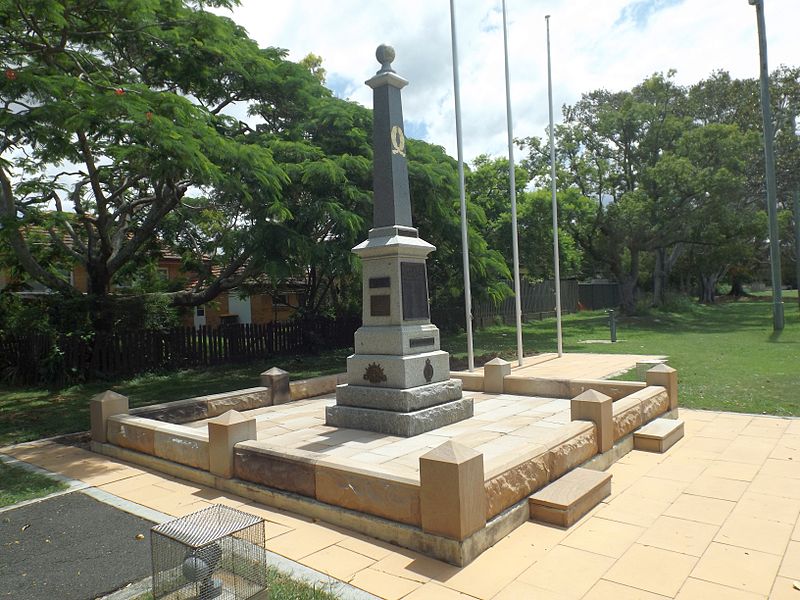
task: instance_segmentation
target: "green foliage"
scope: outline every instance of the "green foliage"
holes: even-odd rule
[[[653,75],[629,91],[613,92],[598,90],[584,94],[576,104],[564,107],[564,124],[557,126],[557,186],[563,190],[573,189],[593,202],[595,207],[562,223],[584,255],[584,274],[591,270],[621,283],[623,309],[634,312],[641,283],[652,284],[653,304],[664,303],[671,285],[684,292],[696,289],[705,302],[715,301],[717,283],[727,278],[735,285],[758,276],[767,255],[766,230],[763,226],[763,155],[760,139],[760,113],[757,82],[750,80],[733,80],[726,72],[718,72],[688,89],[675,85],[672,72]],[[796,185],[800,147],[790,118],[800,103],[800,69],[781,67],[773,76],[773,100],[779,133],[776,137],[780,167],[779,179],[784,190]],[[543,186],[549,182],[549,155],[540,138],[528,138],[522,142],[530,153],[524,163],[536,183]]]
[[[286,132],[312,100],[329,94],[306,68],[285,61],[283,51],[259,48],[232,20],[206,12],[200,4],[181,0],[85,3],[53,0],[30,4],[0,3],[2,63],[0,128],[5,133],[0,144],[0,214],[3,220],[2,234],[12,249],[19,267],[32,278],[67,297],[78,292],[63,273],[53,273],[37,245],[38,230],[48,238],[48,244],[88,271],[89,295],[102,305],[116,283],[122,284],[167,246],[180,253],[185,266],[196,271],[198,283],[192,291],[170,290],[172,305],[190,305],[206,302],[281,256],[278,245],[264,245],[291,215],[281,192],[289,177],[247,125],[223,113],[225,107],[238,102],[256,103],[265,121],[262,132]],[[94,328],[108,328],[109,318],[97,310]],[[209,4],[230,7],[231,2],[219,0]]]
[[[432,305],[441,307],[463,306],[463,288],[462,251],[460,206],[456,161],[445,154],[442,147],[415,140],[408,140],[409,172],[413,220],[422,237],[438,247],[428,263],[429,280]],[[504,281],[509,278],[509,271],[502,256],[490,240],[492,236],[483,226],[487,222],[473,204],[468,206],[468,233],[470,260],[470,275],[473,297],[499,299],[508,295],[508,289]]]

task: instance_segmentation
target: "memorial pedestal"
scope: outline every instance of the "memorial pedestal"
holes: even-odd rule
[[[352,249],[362,260],[362,327],[355,333],[355,353],[347,360],[347,383],[337,387],[337,405],[326,408],[326,425],[362,429],[406,437],[415,435],[471,417],[473,413],[472,400],[462,398],[461,381],[449,378],[449,354],[440,349],[439,331],[430,321],[426,265],[427,256],[435,247],[421,239],[412,224],[400,90],[408,83],[390,68],[395,51],[382,45],[376,54],[383,67],[367,84],[374,89],[374,204],[373,226],[368,239]]]

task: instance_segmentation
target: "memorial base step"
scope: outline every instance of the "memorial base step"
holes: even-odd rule
[[[639,450],[662,453],[667,450],[684,436],[684,422],[678,419],[659,418],[652,421],[638,430],[634,432],[634,448]]]
[[[456,400],[410,412],[403,412],[339,405],[326,407],[326,425],[330,426],[364,430],[404,437],[411,437],[473,417],[474,409],[472,398],[461,398]]]
[[[583,468],[576,468],[529,497],[530,515],[531,520],[543,522],[563,527],[569,527],[586,514],[610,494],[611,474],[599,471]]]

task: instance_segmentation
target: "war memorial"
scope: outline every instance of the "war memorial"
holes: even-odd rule
[[[499,358],[472,372],[450,372],[449,355],[440,349],[439,331],[430,321],[426,260],[435,260],[434,246],[424,241],[412,221],[400,90],[409,82],[393,71],[394,49],[381,45],[376,53],[381,68],[367,83],[374,92],[374,218],[368,239],[353,249],[362,262],[363,325],[356,333],[346,374],[291,382],[288,373],[274,368],[263,373],[259,387],[129,410],[127,398],[109,390],[91,401],[92,449],[96,452],[371,536],[462,567],[530,518],[567,528],[609,494],[611,475],[603,471],[633,448],[662,453],[683,436],[683,423],[677,419],[677,372],[660,361],[646,372],[643,382],[604,380],[613,366],[598,374],[588,368],[577,377],[531,375],[531,370],[553,356],[533,356],[517,369]],[[654,358],[623,355],[616,360],[635,361]]]

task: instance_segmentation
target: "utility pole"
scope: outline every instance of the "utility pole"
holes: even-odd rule
[[[775,174],[775,160],[773,144],[773,136],[772,115],[770,99],[766,36],[763,0],[748,0],[750,5],[754,5],[756,9],[760,62],[760,87],[763,123],[767,200],[768,211],[771,273],[773,296],[773,331],[781,331],[784,327],[784,315],[782,299],[781,278],[781,263],[778,224],[777,219],[777,192]]]

